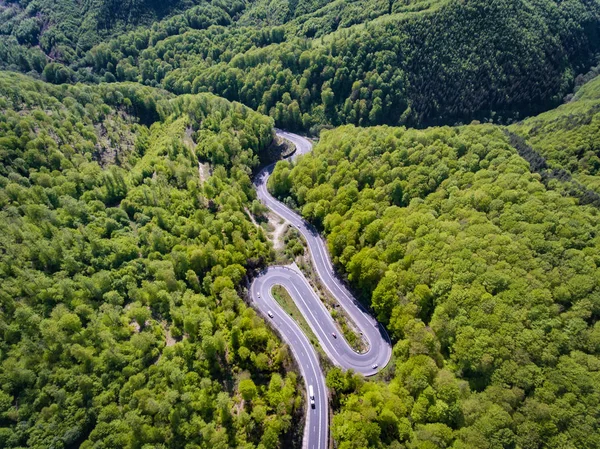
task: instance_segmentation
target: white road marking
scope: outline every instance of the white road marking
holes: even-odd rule
[[[269,269],[254,280],[250,290],[253,301],[264,314],[270,308],[278,319],[267,321],[276,324],[281,334],[287,342],[298,363],[307,388],[311,384],[315,386],[318,411],[318,422],[313,427],[313,432],[318,431],[316,436],[304,434],[310,441],[304,443],[318,449],[327,449],[328,444],[327,435],[328,424],[327,395],[324,376],[320,368],[316,352],[296,322],[279,305],[272,296],[271,287],[276,284],[283,285],[297,303],[324,348],[331,347],[335,355],[326,350],[335,363],[345,368],[352,368],[367,375],[375,374],[371,367],[375,362],[371,360],[374,352],[378,363],[382,367],[386,365],[391,355],[391,346],[384,340],[378,351],[372,351],[371,336],[377,344],[383,340],[379,333],[373,333],[373,327],[368,333],[363,327],[365,323],[372,324],[377,322],[365,313],[364,309],[335,277],[332,263],[325,248],[326,242],[319,236],[315,237],[310,228],[299,215],[274,199],[267,191],[266,185],[271,167],[267,167],[258,177],[257,191],[259,199],[273,211],[293,225],[306,239],[315,269],[322,282],[361,329],[369,343],[369,351],[364,354],[355,353],[344,339],[330,340],[323,328],[326,324],[315,316],[316,307],[321,307],[320,311],[328,323],[335,326],[329,313],[304,276],[288,268],[284,275],[277,273],[282,267]],[[296,144],[298,155],[308,153],[312,145],[305,139],[293,134],[277,131]],[[309,294],[307,298],[301,295],[294,281],[299,280]],[[312,414],[308,405],[306,413],[307,417],[306,432],[309,432]],[[355,314],[356,307],[363,313]],[[275,278],[269,277],[275,270]],[[338,347],[342,349],[342,353],[336,351]],[[262,294],[257,298],[258,290]],[[310,298],[314,304],[308,304]],[[285,279],[281,283],[277,279]]]

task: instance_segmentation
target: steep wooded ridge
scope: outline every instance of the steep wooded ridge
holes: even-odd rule
[[[215,11],[219,11],[222,17],[220,24],[226,24],[225,15],[218,7],[206,7],[206,2],[199,0],[171,0],[167,1],[147,0],[116,1],[104,0],[81,2],[73,0],[8,0],[0,3],[0,46],[15,60],[21,59],[21,64],[25,64],[24,58],[41,63],[46,57],[70,64],[81,54],[108,37],[132,30],[138,26],[149,25],[170,15],[188,10],[188,16],[200,19],[206,15],[215,16]],[[232,6],[228,11],[243,9],[243,3],[238,1],[236,6]]]
[[[581,87],[569,102],[555,109],[515,124],[509,127],[509,131],[518,134],[527,140],[531,145],[544,159],[549,169],[557,172],[564,171],[568,172],[577,183],[596,194],[600,194],[600,114],[600,78],[595,78]]]
[[[47,59],[38,48],[38,40],[44,37],[43,26],[35,37],[19,38],[24,21],[3,27],[6,35],[0,42],[0,60],[7,66],[23,71],[36,70],[52,83],[73,80],[137,81],[179,93],[210,91],[231,100],[239,101],[274,118],[279,127],[317,131],[321,126],[346,124],[365,125],[383,124],[420,126],[432,124],[453,124],[477,119],[504,122],[556,106],[572,87],[575,76],[588,68],[600,50],[600,4],[596,1],[573,0],[568,2],[545,0],[450,0],[370,2],[356,1],[321,3],[273,1],[242,4],[230,0],[199,5],[183,13],[86,50],[75,42],[60,45],[79,50],[59,51],[40,42],[41,49],[53,57]]]

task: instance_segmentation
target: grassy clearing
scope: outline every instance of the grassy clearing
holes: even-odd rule
[[[282,243],[275,240],[281,236],[275,236],[275,232],[269,232],[271,239],[274,243],[274,257],[277,263],[283,264],[287,264],[295,261],[301,270],[306,276],[313,289],[315,290],[329,312],[341,334],[355,351],[362,353],[368,349],[367,345],[359,330],[352,320],[338,302],[322,284],[318,276],[314,270],[308,251],[306,251],[307,246],[305,241],[301,234],[294,228],[289,227],[283,236],[283,247],[280,247]],[[291,304],[295,309],[285,310],[294,312],[298,310],[290,297]]]
[[[287,314],[293,318],[307,337],[320,356],[321,362],[323,365],[323,361],[328,359],[312,329],[285,288],[279,285],[273,286],[272,293],[274,298]]]
[[[366,342],[358,329],[352,320],[334,297],[330,293],[328,290],[323,287],[318,276],[314,270],[310,256],[307,254],[297,261],[297,265],[306,276],[313,289],[317,292],[321,300],[331,315],[337,326],[346,340],[354,350],[360,353],[364,353],[368,348]]]

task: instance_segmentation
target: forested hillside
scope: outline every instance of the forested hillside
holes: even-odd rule
[[[575,76],[592,66],[600,49],[600,6],[596,1],[506,0],[491,2],[484,0],[451,0],[368,2],[362,0],[326,2],[257,1],[245,4],[234,1],[202,3],[180,14],[101,43],[88,51],[89,45],[63,44],[70,50],[54,50],[35,38],[18,41],[16,25],[5,27],[10,36],[0,40],[0,59],[6,66],[23,71],[37,71],[50,82],[87,81],[135,81],[154,86],[159,85],[176,94],[208,91],[245,104],[272,117],[280,127],[317,131],[324,126],[347,124],[364,125],[386,124],[420,126],[432,124],[453,124],[478,119],[504,123],[556,106],[571,89]]]
[[[330,433],[335,449],[564,449],[600,447],[600,77],[600,4],[599,0],[134,0],[0,0],[0,448],[86,448],[286,449],[300,447],[306,408],[304,389],[288,348],[242,298],[250,281],[279,257],[266,235],[274,221],[259,204],[251,178],[273,140],[274,126],[321,137],[313,152],[294,162],[279,162],[268,184],[273,194],[298,211],[325,235],[335,268],[389,332],[394,344],[392,363],[370,380],[325,365],[332,409]],[[282,223],[272,234],[284,236],[280,253],[303,257],[302,241]]]
[[[578,183],[600,194],[600,153],[599,149],[600,135],[600,78],[595,78],[580,89],[570,101],[556,109],[513,125],[509,129],[525,138],[544,158],[550,168],[568,171]]]
[[[558,104],[571,87],[574,75],[585,70],[593,60],[600,45],[598,34],[600,4],[584,2],[558,3],[546,0],[535,0],[535,7],[528,2],[472,0],[466,3],[455,1],[418,12],[396,12],[358,26],[332,33],[319,39],[309,39],[313,33],[308,30],[314,18],[299,26],[293,21],[282,27],[241,30],[226,28],[192,31],[170,37],[146,48],[132,49],[132,43],[141,36],[134,34],[90,52],[88,61],[99,75],[152,83],[157,82],[175,93],[210,91],[245,104],[275,118],[277,125],[291,129],[310,129],[315,126],[351,123],[358,125],[453,123],[477,118],[505,121]],[[248,34],[251,46],[240,46],[240,35]],[[152,37],[142,37],[141,42],[152,42]]]
[[[68,63],[74,62],[76,57],[108,37],[134,29],[141,25],[149,26],[154,22],[174,13],[187,10],[188,16],[200,18],[221,15],[221,24],[229,23],[225,17],[230,13],[235,14],[244,8],[243,1],[220,1],[216,7],[212,7],[202,0],[139,0],[120,2],[101,0],[90,2],[79,2],[72,0],[8,0],[0,4],[0,56],[0,64],[18,64],[24,69],[29,65],[31,70],[38,70],[44,62],[57,61]]]
[[[367,382],[333,370],[328,375],[328,386],[333,390],[335,411],[332,433],[340,448],[384,447],[527,448],[596,447],[600,442],[599,429],[600,305],[600,214],[597,207],[579,205],[576,199],[544,185],[525,160],[520,157],[501,128],[489,125],[475,125],[453,128],[433,128],[422,131],[388,127],[358,128],[347,126],[321,133],[321,142],[293,168],[280,161],[271,179],[271,189],[325,232],[333,261],[392,334],[396,360],[389,383]],[[553,124],[538,116],[539,127]]]
[[[290,353],[237,294],[249,270],[263,265],[270,256],[264,233],[251,222],[246,211],[255,195],[249,177],[257,152],[271,141],[272,121],[242,106],[207,94],[174,98],[165,92],[133,84],[54,86],[14,74],[0,73],[0,378],[0,447],[113,448],[172,447],[216,448],[273,448],[294,438],[291,418],[303,412],[297,376],[290,370]],[[207,179],[201,179],[197,160],[209,163],[214,173]]]

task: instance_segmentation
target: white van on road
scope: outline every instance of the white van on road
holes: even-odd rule
[[[311,407],[314,409],[315,407],[315,400],[313,386],[311,385],[309,385],[309,395]]]

